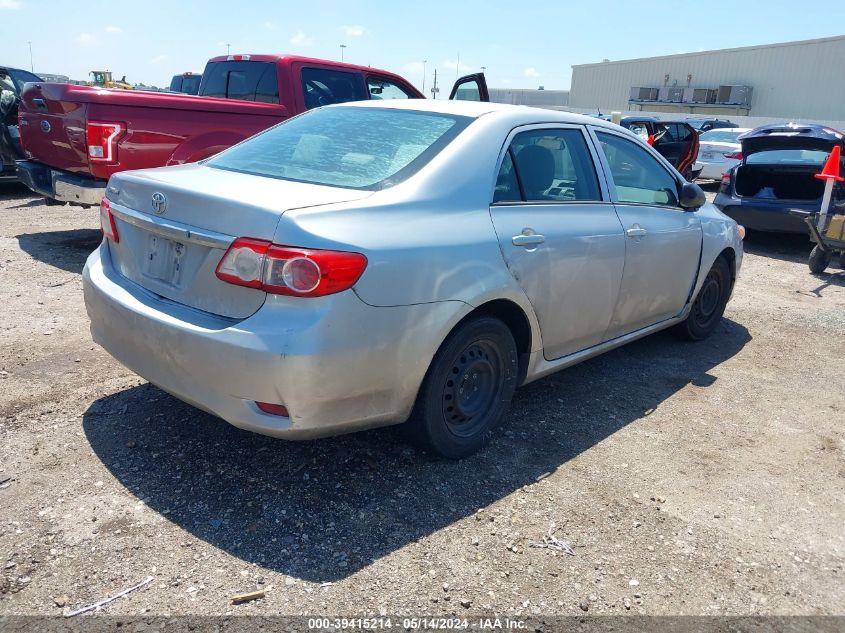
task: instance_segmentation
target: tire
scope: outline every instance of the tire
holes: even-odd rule
[[[704,280],[687,318],[676,327],[676,332],[684,338],[694,341],[703,340],[712,334],[722,318],[731,291],[731,275],[729,265],[725,257],[720,256],[714,263]]]
[[[826,252],[817,245],[815,245],[811,252],[808,259],[808,266],[811,273],[816,274],[823,273],[831,262],[832,257],[830,252]]]
[[[421,386],[411,418],[406,424],[412,437],[440,456],[450,459],[460,459],[475,453],[487,443],[502,420],[510,403],[518,381],[518,355],[515,341],[508,327],[501,321],[492,317],[480,317],[463,323],[448,336],[434,357]]]

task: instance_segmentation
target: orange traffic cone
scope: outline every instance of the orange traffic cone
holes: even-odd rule
[[[841,181],[845,180],[840,174],[840,145],[835,145],[826,161],[822,171],[814,176],[819,179],[824,180],[832,180]]]

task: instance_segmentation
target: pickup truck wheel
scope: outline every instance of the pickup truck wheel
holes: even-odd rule
[[[450,459],[460,459],[476,452],[489,441],[505,414],[517,385],[518,373],[518,358],[516,345],[509,329],[500,320],[490,317],[482,317],[465,322],[452,332],[437,352],[423,381],[411,418],[407,423],[408,429],[415,440],[424,444],[440,456]]]
[[[815,245],[811,252],[808,261],[808,266],[811,273],[816,274],[823,273],[831,262],[832,257],[830,252],[822,250],[819,245]]]
[[[687,318],[676,327],[676,332],[684,338],[694,341],[702,340],[712,334],[722,317],[730,294],[731,282],[729,265],[725,258],[720,256],[714,263],[704,280]]]

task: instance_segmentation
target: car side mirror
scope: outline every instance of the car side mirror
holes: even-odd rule
[[[706,200],[704,191],[696,184],[689,182],[685,182],[682,186],[680,194],[679,205],[686,210],[694,210],[699,208],[705,204]]]

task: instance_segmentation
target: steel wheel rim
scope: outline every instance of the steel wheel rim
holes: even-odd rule
[[[720,277],[712,271],[707,275],[694,306],[694,311],[695,319],[698,324],[703,326],[708,324],[714,317],[717,314],[722,292]]]
[[[455,435],[461,437],[471,437],[484,427],[491,411],[497,405],[504,381],[504,376],[502,359],[497,347],[487,340],[481,340],[468,345],[453,361],[443,385],[441,394],[442,412],[448,430]]]

